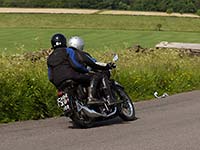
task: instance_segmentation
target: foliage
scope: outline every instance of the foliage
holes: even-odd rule
[[[163,24],[158,24],[156,25],[157,31],[161,31],[162,25]]]
[[[170,8],[166,10],[166,13],[170,14],[173,13],[173,10],[174,9]]]
[[[154,91],[158,91],[158,93],[164,93],[166,92],[171,95],[172,94],[195,89],[200,89],[200,70],[198,66],[200,59],[199,57],[190,58],[184,54],[180,54],[179,51],[172,50],[168,49],[166,50],[154,50],[153,52],[137,53],[124,52],[119,54],[120,56],[120,65],[121,71],[116,77],[118,81],[125,85],[127,91],[131,96],[134,100],[139,101],[142,99],[152,99]]]
[[[174,10],[176,12],[186,12],[195,13],[199,8],[200,10],[200,1],[198,0],[158,0],[160,1],[154,0],[53,0],[55,1],[49,0],[42,0],[38,1],[32,0],[1,0],[0,3],[0,7],[37,7],[41,8],[45,7],[60,8],[81,8],[102,9],[120,9],[127,10],[127,9],[144,11],[161,11],[166,12],[169,8]]]
[[[200,17],[200,9],[197,10],[197,15],[199,15]]]
[[[137,101],[145,99],[152,99],[155,91],[162,93],[166,92],[171,95],[172,94],[191,90],[200,89],[200,70],[199,66],[200,62],[200,57],[190,57],[187,55],[174,50],[156,50],[152,49],[137,53],[133,50],[128,50],[116,51],[119,55],[119,62],[117,62],[118,67],[116,71],[112,76],[123,85],[128,93],[134,101]],[[33,59],[29,55],[9,56],[2,55],[0,58],[0,64],[1,68],[0,77],[1,78],[0,83],[0,122],[21,121],[19,120],[37,119],[55,116],[62,114],[56,103],[56,90],[47,78],[47,72],[46,61],[43,56],[37,61],[30,61]],[[113,52],[101,52],[93,51],[92,54],[99,60],[108,61],[112,58]]]
[[[60,110],[57,107],[55,100],[55,91],[49,83],[47,82],[46,69],[43,62],[37,62],[33,63],[29,61],[23,60],[14,59],[10,57],[1,56],[0,61],[1,66],[0,79],[1,77],[0,85],[1,89],[0,90],[1,95],[0,96],[0,122],[21,121],[21,120],[36,119],[51,117],[60,114]]]

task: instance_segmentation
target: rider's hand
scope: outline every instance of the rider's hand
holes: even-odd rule
[[[114,63],[112,63],[112,68],[116,68],[116,64]]]
[[[116,68],[116,64],[111,62],[107,64],[106,67],[108,69]]]

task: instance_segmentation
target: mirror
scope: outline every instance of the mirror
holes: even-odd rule
[[[117,54],[115,54],[113,58],[113,62],[116,62],[119,58]]]

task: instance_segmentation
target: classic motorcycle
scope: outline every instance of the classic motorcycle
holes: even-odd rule
[[[116,81],[110,78],[110,74],[108,74],[108,72],[101,71],[102,74],[104,74],[98,86],[97,91],[97,96],[101,102],[101,103],[96,104],[92,104],[92,105],[87,103],[88,101],[87,86],[81,85],[78,84],[71,80],[67,80],[64,84],[65,88],[61,91],[58,91],[58,98],[57,100],[58,106],[62,108],[65,116],[71,118],[71,121],[72,119],[74,125],[85,128],[88,128],[93,126],[95,122],[102,121],[109,119],[111,119],[119,116],[119,117],[125,121],[131,121],[135,119],[136,119],[135,114],[135,110],[134,105],[132,101],[125,91],[124,87]],[[106,86],[111,86],[108,88],[110,88],[112,95],[114,101],[110,102],[107,97],[108,97],[107,92],[106,91],[108,87]],[[118,59],[118,55],[115,55],[113,59],[113,65]],[[108,71],[110,73],[112,69]]]

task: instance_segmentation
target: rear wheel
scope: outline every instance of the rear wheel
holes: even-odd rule
[[[120,103],[118,107],[119,115],[123,120],[127,121],[131,121],[136,119],[135,114],[135,108],[133,104],[131,99],[130,98],[124,90],[123,88],[119,87],[117,87],[118,95],[121,101],[122,101],[124,102]]]
[[[94,121],[93,118],[88,117],[83,111],[79,111],[78,113],[77,108],[77,106],[74,100],[77,98],[75,97],[71,97],[70,104],[71,111],[70,115],[67,116],[66,114],[65,116],[70,118],[72,121],[74,126],[76,127],[85,128],[89,128],[93,126],[94,125]]]
[[[83,114],[81,113],[83,112],[77,113],[79,112],[74,112],[70,118],[72,119],[74,126],[82,128],[91,128],[94,124],[93,120],[91,120],[93,119],[86,116]]]

